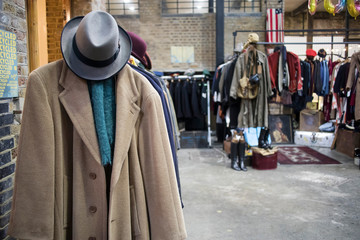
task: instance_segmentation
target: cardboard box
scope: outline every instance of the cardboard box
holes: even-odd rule
[[[335,147],[336,151],[343,153],[353,158],[354,156],[354,152],[355,148],[360,148],[360,133],[356,133],[352,131],[344,129],[338,129]]]
[[[300,122],[299,129],[300,131],[304,131],[319,132],[319,126],[323,124],[325,121],[323,112],[316,110],[305,109],[300,112]]]
[[[311,146],[322,147],[326,147],[330,148],[333,142],[335,135],[334,133],[317,132],[301,131],[295,131],[294,140],[295,144],[300,145]]]

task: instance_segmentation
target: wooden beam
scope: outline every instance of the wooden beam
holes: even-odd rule
[[[47,32],[46,9],[46,0],[34,0],[32,1],[27,1],[27,7],[28,29],[28,48],[29,50],[28,55],[30,72],[34,70],[39,67],[48,63],[47,40]]]
[[[305,1],[305,2],[301,4],[301,5],[291,12],[291,16],[293,17],[296,16],[301,13],[308,9],[308,1]]]

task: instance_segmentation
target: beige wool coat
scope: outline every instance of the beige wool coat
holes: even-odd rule
[[[117,76],[116,87],[116,137],[110,188],[109,207],[107,201],[105,173],[101,164],[99,148],[95,129],[87,82],[73,74],[62,59],[35,70],[29,77],[25,101],[18,151],[13,202],[8,234],[19,239],[26,239],[123,240],[137,239],[169,240],[186,239],[186,234],[182,210],[179,197],[172,158],[160,97],[147,80],[141,75],[126,65]]]
[[[355,69],[359,69],[357,70],[360,71],[360,52],[359,52],[352,54],[350,65],[349,73],[346,86],[347,89],[351,89],[355,81],[356,94],[355,113],[355,120],[360,120],[360,77],[356,79],[355,73]]]

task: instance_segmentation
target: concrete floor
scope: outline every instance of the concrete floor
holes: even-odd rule
[[[316,149],[321,152],[343,163],[342,164],[326,165],[279,165],[275,170],[258,170],[248,167],[248,172],[238,172],[230,169],[230,161],[222,150],[222,145],[216,145],[211,149],[181,149],[178,153],[184,208],[185,221],[189,240],[310,240],[360,240],[360,169],[354,165],[353,159],[335,151],[324,148]]]

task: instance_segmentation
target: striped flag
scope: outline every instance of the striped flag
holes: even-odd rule
[[[285,30],[284,29],[283,10],[281,8],[279,9],[267,9],[266,28],[266,30],[276,30],[278,31],[273,31],[267,32],[266,37],[267,42],[284,42],[284,32],[281,30]]]

